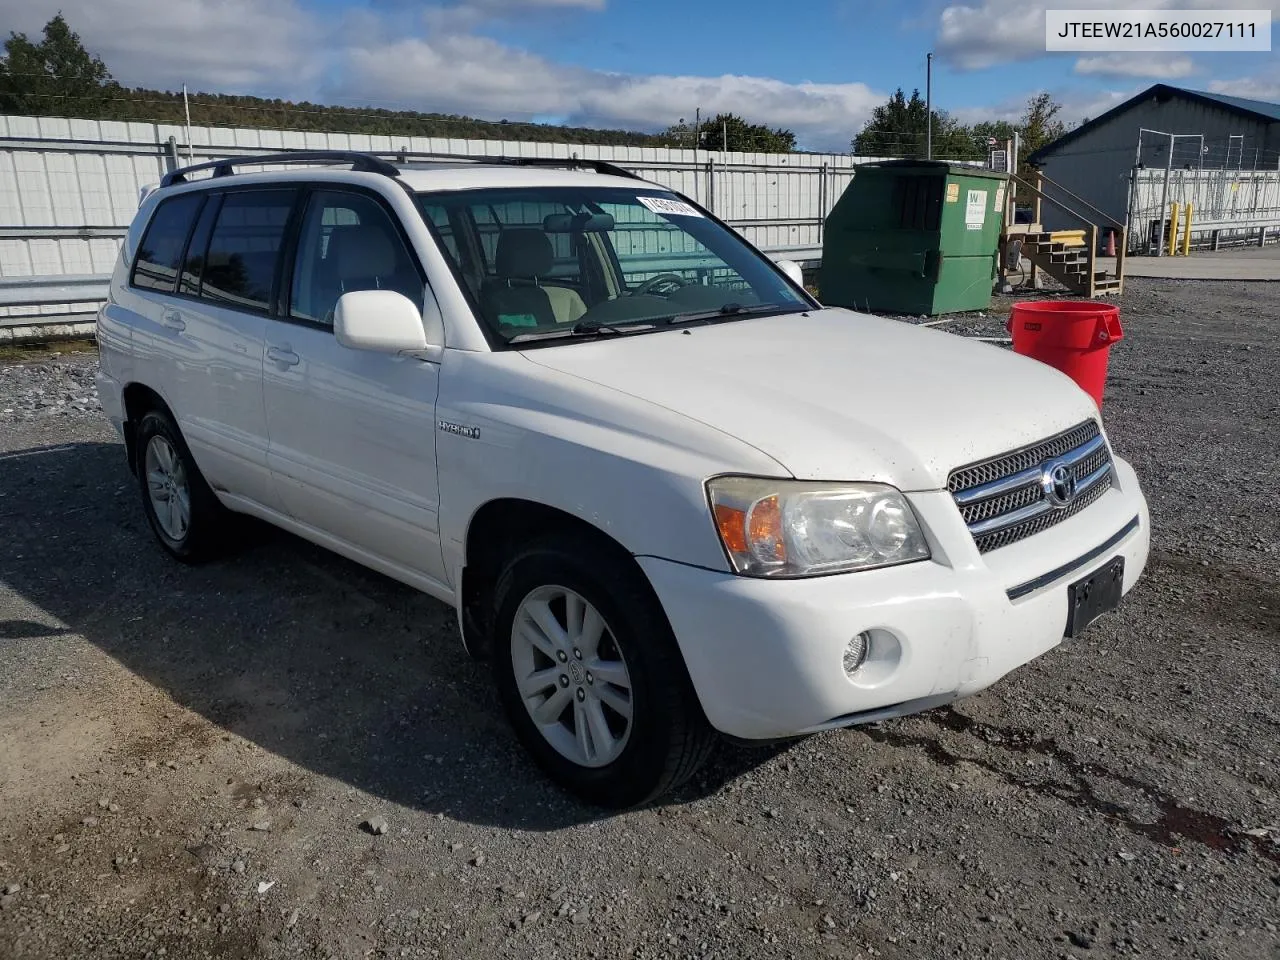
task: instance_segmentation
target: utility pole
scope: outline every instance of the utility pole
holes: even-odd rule
[[[183,87],[183,95],[185,119],[186,138],[188,145],[188,163],[194,163],[191,129],[190,109],[187,90],[187,86],[184,82]]]
[[[722,122],[722,152],[727,154],[728,150],[727,129],[727,119]]]
[[[932,120],[931,97],[931,73],[933,53],[927,53],[926,95],[926,159],[932,159]]]
[[[697,151],[700,145],[700,107],[696,107],[695,112],[694,143],[695,158],[694,161],[696,171],[697,167]],[[695,176],[695,200],[701,203],[702,192],[699,188],[699,179]],[[708,180],[707,189],[709,193],[711,186],[709,172],[707,178]]]

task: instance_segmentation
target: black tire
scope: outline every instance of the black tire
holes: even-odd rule
[[[200,472],[176,424],[166,412],[152,409],[143,415],[136,427],[136,472],[145,515],[156,538],[167,553],[181,562],[195,564],[212,559],[220,554],[224,546],[229,513],[220,503]],[[163,439],[181,464],[189,494],[189,521],[184,532],[178,536],[171,535],[159,518],[149,487],[147,467],[147,452],[156,437]]]
[[[557,783],[589,804],[621,810],[646,803],[689,779],[707,759],[718,738],[703,713],[667,619],[642,574],[627,555],[588,536],[560,534],[520,548],[506,563],[493,593],[494,606],[491,663],[500,699],[517,736],[541,768]],[[606,766],[586,767],[567,759],[549,743],[531,717],[518,690],[512,656],[512,633],[517,610],[532,591],[549,585],[571,589],[598,610],[626,664],[631,680],[632,728],[620,755]]]

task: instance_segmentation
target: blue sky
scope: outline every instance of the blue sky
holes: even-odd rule
[[[934,104],[964,119],[1016,118],[1029,95],[1047,90],[1062,102],[1067,122],[1095,115],[1156,81],[1259,98],[1280,99],[1280,61],[1275,54],[1118,54],[1094,56],[1043,53],[1045,0],[814,0],[789,4],[757,0],[187,0],[0,0],[0,23],[33,33],[59,9],[122,83],[243,93],[334,103],[438,110],[493,119],[526,119],[655,130],[694,114],[730,110],[756,121],[793,129],[807,148],[843,150],[874,108],[897,86],[924,88],[926,51],[935,50]],[[1212,0],[1148,0],[1128,5],[1177,9],[1229,6]],[[1107,0],[1061,0],[1051,5],[1115,9]],[[1234,0],[1280,11],[1280,0]]]

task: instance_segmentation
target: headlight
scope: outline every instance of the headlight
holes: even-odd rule
[[[834,484],[722,476],[708,481],[709,498],[719,536],[736,573],[771,577],[800,577],[885,566],[929,558],[930,552],[915,515],[901,492],[889,485],[866,483]]]

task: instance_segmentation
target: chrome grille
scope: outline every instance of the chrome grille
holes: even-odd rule
[[[1080,495],[1065,509],[1043,514],[1034,519],[992,534],[975,537],[975,542],[982,553],[989,552],[1040,532],[1082,511],[1102,496],[1111,486],[1111,475],[1107,474],[1102,480]]]
[[[1088,421],[1036,444],[954,470],[948,478],[948,486],[980,552],[988,552],[1033,535],[1079,513],[1100,498],[1112,484],[1111,456],[1096,422]],[[1042,468],[1045,463],[1060,458],[1077,485],[1075,495],[1065,504],[1051,502],[1042,484]]]
[[[1030,485],[1019,488],[1011,493],[961,506],[961,512],[967,525],[992,519],[1037,502],[1044,497],[1038,485]]]
[[[955,493],[1014,474],[1080,447],[1101,434],[1096,421],[1088,421],[1062,433],[1036,444],[984,461],[959,468],[951,473],[948,482],[948,489]]]

